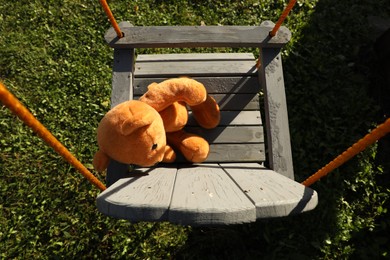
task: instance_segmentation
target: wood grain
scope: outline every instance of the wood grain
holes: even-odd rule
[[[171,196],[177,171],[176,167],[159,167],[157,168],[144,168],[138,169],[131,174],[135,177],[124,178],[120,179],[112,185],[105,191],[98,196],[97,201],[97,206],[100,212],[116,218],[127,219],[133,221],[162,221],[167,220],[168,208],[171,200]]]
[[[265,218],[277,216],[287,216],[311,210],[318,204],[318,197],[315,191],[296,182],[261,165],[254,163],[238,163],[236,164],[232,163],[230,164],[221,164],[221,166],[234,180],[237,184],[253,202],[256,206],[257,218]]]
[[[111,27],[106,33],[105,38],[108,44],[113,48],[171,48],[178,47],[182,48],[189,47],[266,47],[271,48],[284,46],[291,39],[291,33],[286,27],[282,26],[279,30],[276,36],[271,38],[269,34],[273,27],[273,22],[267,21],[260,26],[158,26],[126,27],[120,28],[124,34],[124,38],[118,38],[114,30]]]
[[[254,205],[217,164],[203,164],[193,167],[180,168],[178,172],[169,212],[169,221],[174,223],[181,224],[201,225],[204,224],[232,224],[250,222],[255,221],[256,215]]]
[[[265,121],[267,135],[269,156],[270,168],[279,173],[292,179],[294,179],[293,167],[289,128],[287,106],[286,98],[283,75],[282,62],[279,49],[264,49],[261,56],[262,58],[261,62],[262,66],[259,70],[259,78],[264,90]]]
[[[221,93],[233,93],[248,94],[246,93],[257,94],[260,90],[260,86],[258,81],[257,76],[247,76],[233,77],[230,75],[211,77],[205,77],[196,73],[192,72],[191,74],[185,75],[190,77],[202,83],[210,94]],[[165,79],[179,76],[181,75],[173,73],[165,76],[166,78],[157,77],[139,78],[135,74],[134,85],[134,95],[141,95],[147,91],[147,86],[154,82],[158,83],[164,81]]]

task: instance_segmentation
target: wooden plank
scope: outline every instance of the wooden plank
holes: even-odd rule
[[[260,87],[258,79],[256,74],[256,77],[233,77],[227,74],[227,77],[204,77],[190,76],[194,79],[202,83],[210,94],[221,93],[239,93],[243,94],[248,93],[257,93],[260,91]],[[160,78],[162,77],[154,78],[149,77],[147,78],[137,78],[137,75],[135,75],[134,84],[134,95],[141,95],[147,91],[147,86],[154,82],[160,83],[168,78],[177,77],[177,75],[173,71],[170,76],[166,78]],[[195,75],[196,71],[191,74]]]
[[[171,48],[178,47],[182,48],[189,47],[248,47],[282,47],[291,39],[291,33],[286,27],[282,26],[275,37],[270,38],[269,33],[272,29],[274,24],[270,21],[266,21],[259,26],[162,26],[122,27],[121,29],[124,34],[124,38],[118,38],[115,31],[111,28],[106,32],[105,37],[106,42],[113,48]]]
[[[261,108],[259,107],[260,103],[259,96],[256,94],[210,94],[217,102],[219,106],[221,111],[228,110],[226,111],[248,110],[258,110]],[[137,96],[132,97],[137,100],[139,99],[141,95]],[[190,106],[188,109],[191,110]]]
[[[210,144],[210,152],[207,158],[203,163],[221,163],[244,162],[253,162],[260,163],[266,161],[265,148],[264,143],[248,143],[250,144],[242,143],[233,143],[231,144]],[[177,157],[175,163],[184,164],[191,164],[179,153],[177,153]]]
[[[188,132],[196,134],[203,137],[210,143],[218,144],[219,143],[257,143],[264,142],[264,138],[263,127],[255,126],[243,126],[221,127],[217,127],[213,129],[206,129],[199,127],[191,127],[189,126],[184,128]]]
[[[241,164],[243,163],[236,164],[221,164],[221,167],[229,174],[256,206],[256,210],[257,218],[263,218],[287,216],[310,210],[316,207],[318,201],[318,197],[315,191],[296,182],[272,170],[266,168],[258,164]]]
[[[254,57],[252,53],[178,53],[174,53],[170,54],[143,54],[137,56],[137,63],[160,61],[177,61],[181,62],[196,61],[202,61],[206,62],[211,60],[216,61],[253,61]]]
[[[288,119],[287,106],[285,92],[281,57],[279,49],[263,49],[261,57],[261,63],[262,65],[259,70],[259,78],[264,90],[265,102],[265,113],[267,132],[268,147],[270,168],[294,180],[292,156],[290,138]]]
[[[256,217],[255,207],[247,197],[217,164],[203,164],[192,167],[188,167],[179,169],[177,175],[173,194],[169,212],[169,221],[174,223],[186,225],[189,224],[193,225],[212,224],[235,224],[255,221]]]
[[[112,108],[120,103],[130,100],[133,96],[133,75],[134,53],[134,49],[126,49],[122,50],[116,49],[114,51],[114,60],[112,82],[111,107]]]
[[[266,160],[264,144],[262,143],[254,144],[210,144],[210,152],[206,162],[262,162]]]
[[[175,167],[170,168],[166,167],[159,167],[157,168],[144,168],[135,170],[132,174],[134,177],[120,179],[108,188],[97,197],[97,207],[100,212],[115,218],[126,219],[133,221],[163,221],[167,220],[168,209],[170,202],[177,170]]]
[[[226,126],[231,125],[229,126],[246,125],[258,125],[258,126],[262,124],[261,118],[260,111],[221,111],[220,114],[221,116],[219,126]],[[189,126],[196,126],[198,125],[191,112],[189,112],[189,116],[187,124]]]
[[[159,61],[143,63],[136,63],[134,73],[139,77],[156,77],[187,76],[192,77],[197,75],[206,76],[222,76],[226,75],[233,76],[252,76],[256,74],[257,70],[255,62],[253,60],[249,61],[244,60],[232,61],[217,61],[211,60],[209,61],[163,61],[159,62]]]

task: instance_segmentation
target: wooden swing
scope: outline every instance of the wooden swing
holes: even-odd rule
[[[167,221],[178,224],[191,225],[211,225],[253,222],[258,219],[285,216],[313,209],[317,204],[318,199],[315,191],[294,181],[287,112],[280,50],[289,41],[291,34],[287,28],[281,27],[274,38],[269,35],[274,26],[273,22],[265,21],[259,26],[179,26],[135,27],[125,21],[119,24],[123,37],[119,38],[113,28],[109,29],[105,36],[106,41],[114,50],[114,58],[111,107],[125,101],[137,98],[145,92],[148,85],[153,82],[160,82],[170,77],[188,76],[202,82],[208,91],[218,102],[221,109],[221,124],[214,130],[205,130],[197,126],[196,121],[190,119],[186,130],[203,136],[210,144],[210,154],[206,162],[201,164],[190,164],[182,160],[176,164],[137,169],[129,173],[129,166],[113,161],[107,170],[107,189],[97,197],[97,206],[99,211],[112,217],[134,221]],[[260,65],[257,70],[254,54],[246,53],[208,53],[140,55],[135,59],[135,48],[172,48],[174,47],[255,47],[260,49]],[[266,139],[264,134],[259,98],[260,90],[264,93]],[[264,140],[267,140],[269,169],[264,167],[266,156]]]

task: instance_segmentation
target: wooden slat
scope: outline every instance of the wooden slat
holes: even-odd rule
[[[240,61],[217,61],[211,60],[209,61],[179,61],[167,61],[157,62],[159,61],[144,63],[136,63],[135,69],[134,73],[139,77],[167,77],[190,76],[192,77],[197,75],[204,76],[221,76],[225,75],[234,76],[246,76],[255,75],[257,70],[254,61],[238,60]]]
[[[262,166],[258,164],[221,164],[222,168],[229,174],[245,193],[253,201],[256,206],[257,218],[266,218],[271,217],[286,216],[299,213],[313,209],[318,204],[318,197],[316,192],[311,189],[300,184],[284,176]]]
[[[203,137],[210,143],[218,144],[219,143],[257,143],[264,142],[264,137],[263,128],[258,126],[241,126],[221,127],[217,127],[213,129],[206,129],[199,127],[191,127],[189,126],[184,128],[188,132],[196,134]]]
[[[207,158],[203,163],[217,163],[248,162],[255,162],[260,163],[265,161],[265,152],[264,143],[251,143],[247,144],[242,143],[240,144],[210,144],[210,152]],[[189,164],[189,162],[178,152],[177,157],[175,162],[181,164]]]
[[[176,181],[169,212],[169,221],[174,223],[181,224],[201,225],[204,224],[235,224],[255,221],[256,215],[254,205],[227,175],[217,164],[203,164],[193,167],[187,167],[178,170]]]
[[[210,152],[206,162],[260,162],[265,161],[265,149],[263,143],[258,143],[260,144],[254,143],[256,144],[210,144]]]
[[[178,54],[174,53],[172,54],[146,54],[138,55],[136,59],[138,63],[150,62],[154,62],[156,61],[160,62],[167,61],[171,62],[172,61],[184,62],[193,61],[202,61],[206,62],[211,60],[216,61],[253,61],[254,58],[252,53],[182,53]]]
[[[177,170],[176,168],[159,167],[157,168],[146,168],[138,169],[133,173],[134,177],[120,179],[99,195],[97,199],[97,206],[100,212],[116,218],[127,219],[133,221],[162,221],[167,220],[167,213],[170,202]]]
[[[196,76],[196,72],[193,72],[190,76],[194,79],[202,83],[210,94],[221,93],[238,93],[242,94],[249,93],[257,93],[260,91],[260,87],[257,76],[253,77],[231,77],[229,74],[225,77],[200,77]],[[157,78],[139,78],[135,74],[134,85],[134,95],[141,95],[147,91],[147,86],[154,82],[158,83],[168,79],[159,77]],[[169,77],[176,77],[177,75],[173,74]]]
[[[220,114],[221,116],[219,126],[225,126],[232,125],[230,126],[243,125],[256,125],[260,126],[262,123],[261,118],[260,111],[221,111]],[[193,117],[191,113],[192,112],[189,112],[189,116],[187,124],[189,126],[196,126],[198,125],[196,121]]]
[[[273,22],[267,21],[260,26],[162,26],[122,27],[121,29],[124,34],[123,38],[118,38],[115,31],[111,27],[106,33],[105,38],[108,44],[114,48],[171,48],[178,47],[182,48],[189,47],[267,47],[269,48],[282,47],[291,39],[291,33],[286,27],[282,26],[279,30],[276,36],[271,38],[269,34],[273,27]]]
[[[228,110],[226,111],[249,110],[259,110],[259,104],[260,106],[259,96],[256,94],[210,94],[217,102],[219,106],[221,111]],[[133,98],[137,100],[141,97],[139,96],[134,96]],[[190,106],[188,109],[191,110]]]
[[[259,78],[263,86],[265,103],[264,102],[268,145],[270,168],[294,180],[292,156],[290,138],[288,118],[287,105],[285,91],[281,55],[279,49],[267,49],[262,51],[261,60],[262,66],[259,71]]]

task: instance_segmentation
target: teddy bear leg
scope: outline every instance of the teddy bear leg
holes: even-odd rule
[[[207,141],[203,138],[194,134],[188,133],[182,130],[175,132],[171,133],[167,133],[167,142],[175,148],[180,151],[187,160],[191,162],[198,163],[205,161],[208,156],[209,152],[209,145]]]
[[[216,127],[219,124],[220,120],[220,110],[218,105],[214,98],[213,98],[209,95],[207,95],[207,97],[206,101],[200,104],[195,106],[191,106],[192,112],[194,117],[200,126],[201,126],[207,129],[211,129]]]

